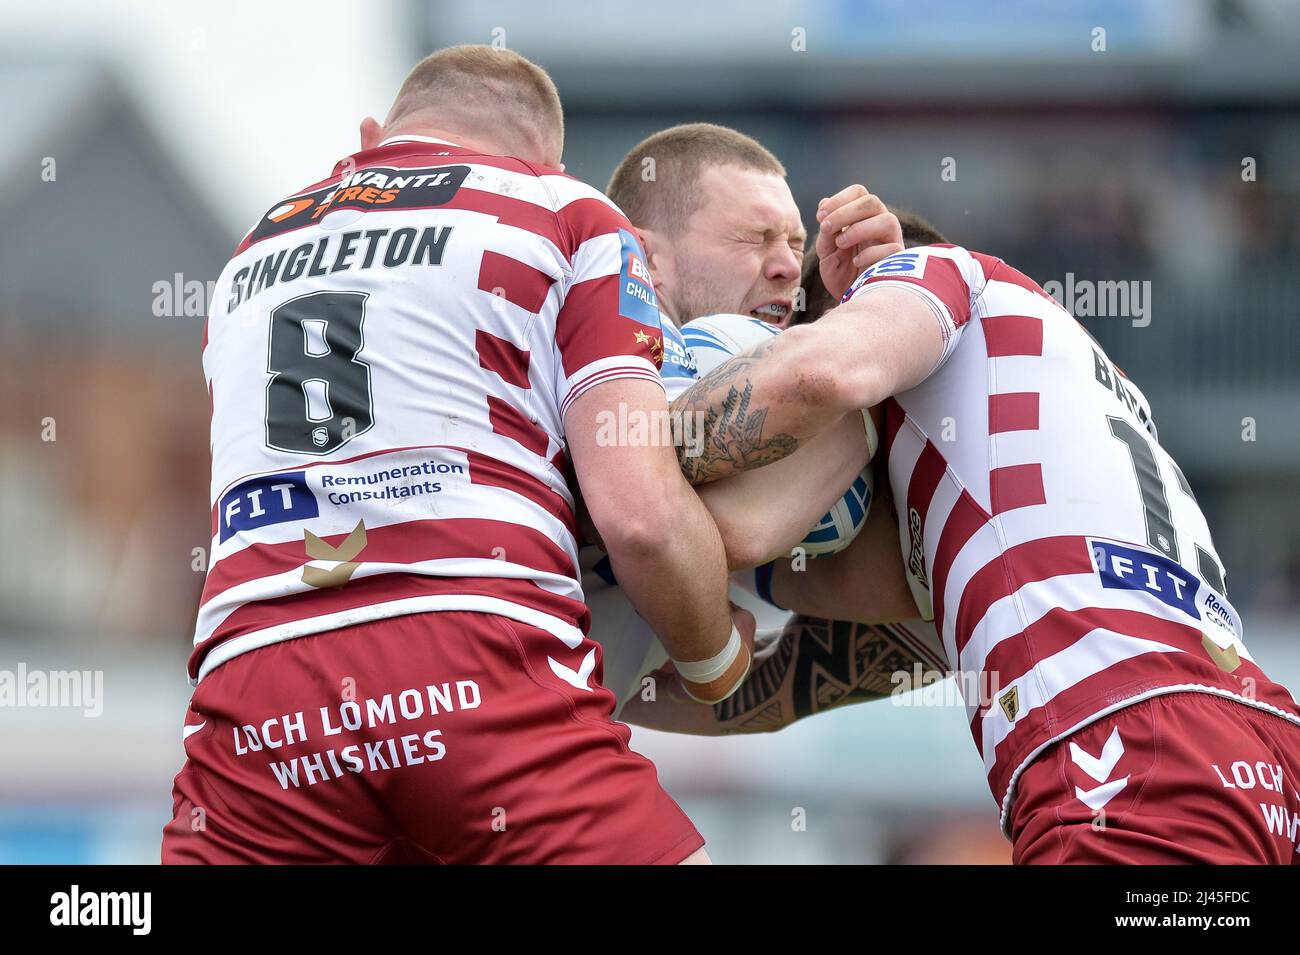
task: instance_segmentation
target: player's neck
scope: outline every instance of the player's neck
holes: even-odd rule
[[[407,139],[432,139],[489,154],[498,153],[497,145],[478,138],[461,134],[453,130],[424,124],[400,124],[385,129],[382,138],[383,142]]]
[[[440,140],[445,143],[472,150],[483,155],[527,157],[523,155],[517,144],[512,144],[475,134],[468,134],[452,129],[425,123],[399,124],[384,130],[382,140],[384,142],[413,138]]]

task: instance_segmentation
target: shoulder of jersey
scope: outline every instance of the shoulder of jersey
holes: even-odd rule
[[[396,143],[346,157],[335,165],[330,176],[295,192],[270,207],[242,239],[236,251],[237,255],[262,238],[295,228],[309,216],[319,215],[319,204],[329,202],[342,184],[368,176],[402,177],[428,167],[431,174],[441,167],[461,167],[458,174],[449,169],[450,181],[441,188],[448,190],[448,198],[461,188],[472,188],[501,195],[504,201],[515,199],[534,204],[569,221],[575,218],[580,224],[579,233],[601,222],[600,231],[609,231],[608,210],[622,216],[615,205],[602,193],[561,170],[516,158],[482,154],[459,148],[443,149],[437,144]],[[392,189],[385,190],[382,178],[371,192],[390,202],[397,193]],[[400,197],[388,208],[401,208]]]
[[[538,177],[556,197],[558,210],[575,202],[583,200],[592,200],[599,203],[621,216],[623,215],[616,204],[595,187],[562,173],[547,173]]]
[[[999,267],[1004,265],[1001,259],[948,243],[937,243],[926,246],[917,246],[891,254],[863,271],[846,290],[840,301],[846,302],[867,283],[877,284],[894,280],[918,284],[935,285],[940,288],[950,285],[954,276],[973,297],[980,294]],[[931,265],[931,261],[943,263],[937,273]]]

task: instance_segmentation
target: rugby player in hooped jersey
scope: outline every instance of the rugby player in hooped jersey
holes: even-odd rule
[[[643,240],[663,315],[665,358],[661,373],[671,401],[694,382],[695,374],[676,328],[706,313],[748,314],[784,328],[797,318],[805,290],[800,289],[806,232],[780,161],[759,143],[735,130],[701,122],[659,131],[631,149],[614,173],[606,192],[626,212]],[[867,439],[861,417],[854,413],[833,424],[790,457],[768,467],[696,487],[721,531],[733,570],[761,564],[797,544],[867,463]],[[719,714],[652,705],[642,697],[645,675],[666,662],[663,649],[620,592],[599,550],[586,548],[582,588],[593,613],[592,637],[602,642],[605,682],[625,706],[619,713],[626,721],[686,732],[720,733],[775,728],[770,711],[751,720],[745,701],[753,687],[742,689]],[[942,669],[932,628],[920,620],[899,574],[883,574],[877,618],[837,624],[834,639],[855,646],[853,673],[843,672],[843,701],[887,697],[893,673],[920,664],[926,671]],[[899,220],[861,185],[853,185],[822,201],[815,246],[818,284],[841,294],[862,269],[904,246]],[[805,709],[793,683],[797,660],[825,654],[827,622],[801,619],[788,626],[779,643],[767,645],[779,658],[764,663],[765,682],[776,680],[787,720],[814,711],[826,701],[814,694]],[[877,503],[862,534],[881,540],[894,534],[888,508]],[[792,664],[777,678],[773,672],[782,660]],[[884,581],[897,579],[886,601]],[[652,159],[655,176],[642,175]]]
[[[203,349],[212,407],[212,558],[198,616],[190,674],[197,686],[184,725],[186,764],[174,781],[174,820],[163,831],[164,862],[483,862],[670,863],[706,860],[701,836],[658,784],[652,764],[628,749],[628,729],[610,718],[614,698],[600,685],[579,582],[574,502],[578,489],[634,604],[667,645],[694,698],[718,702],[734,691],[749,667],[753,620],[729,618],[723,541],[668,447],[601,443],[598,421],[615,407],[646,416],[664,411],[659,316],[630,223],[602,194],[560,172],[563,115],[554,86],[542,69],[509,51],[457,46],[426,58],[407,77],[385,123],[362,123],[362,151],[341,161],[328,178],[274,204],[241,244],[218,282]],[[682,518],[676,547],[661,546],[663,512]]]
[[[892,255],[865,271],[831,312],[717,368],[678,398],[677,408],[709,412],[742,391],[762,426],[684,465],[699,481],[721,478],[801,446],[849,408],[884,407],[882,452],[898,519],[891,560],[882,561],[862,535],[844,552],[815,562],[817,573],[784,575],[773,588],[780,602],[799,612],[844,619],[874,619],[901,552],[907,588],[938,630],[950,667],[982,677],[962,684],[972,733],[1017,863],[1296,863],[1300,858],[1293,821],[1300,811],[1300,707],[1285,688],[1269,679],[1244,645],[1242,622],[1226,596],[1226,574],[1186,477],[1156,439],[1148,405],[1084,329],[1029,278],[995,257],[939,242]],[[641,723],[688,723],[678,696],[667,692],[664,707],[640,707]]]

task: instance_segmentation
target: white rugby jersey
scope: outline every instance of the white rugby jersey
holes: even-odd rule
[[[274,205],[245,239],[217,282],[203,352],[212,410],[212,550],[189,669],[195,680],[240,652],[294,637],[399,614],[438,610],[492,612],[543,627],[575,647],[588,623],[579,578],[573,493],[565,477],[563,415],[574,399],[596,384],[618,378],[658,379],[663,350],[657,303],[642,252],[627,220],[600,192],[553,169],[412,136],[346,158],[329,178]]]
[[[1160,694],[1189,690],[1228,696],[1300,723],[1300,709],[1287,691],[1264,676],[1241,641],[1242,623],[1224,594],[1224,573],[1204,518],[1181,470],[1155,439],[1145,404],[1087,332],[1030,279],[996,258],[944,244],[897,252],[865,272],[846,293],[845,301],[876,285],[904,288],[918,295],[933,311],[946,339],[941,360],[924,382],[886,402],[885,454],[898,517],[902,552],[917,604],[934,618],[952,667],[981,679],[962,679],[972,731],[1006,824],[1018,774],[1044,747],[1118,708]]]

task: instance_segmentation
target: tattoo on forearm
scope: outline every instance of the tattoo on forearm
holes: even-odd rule
[[[896,686],[895,673],[912,671],[918,657],[888,626],[800,617],[789,622],[774,653],[757,664],[745,683],[732,697],[714,706],[714,716],[728,734],[771,731],[799,719],[846,704],[888,698]]]
[[[753,406],[753,384],[748,374],[750,367],[770,350],[773,343],[767,342],[749,353],[730,359],[699,380],[673,403],[673,411],[688,414],[704,413],[705,433],[701,453],[691,457],[683,445],[677,449],[683,473],[691,484],[699,484],[774,462],[794,452],[798,446],[797,440],[789,434],[763,435],[768,407]]]

